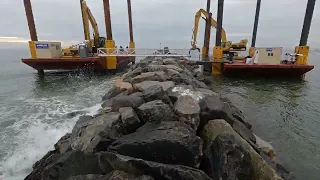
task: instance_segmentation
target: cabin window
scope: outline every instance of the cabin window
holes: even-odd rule
[[[268,53],[268,56],[273,56],[273,53]]]

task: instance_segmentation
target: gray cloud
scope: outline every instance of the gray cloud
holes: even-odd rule
[[[134,29],[134,36],[137,47],[158,47],[160,42],[164,45],[175,47],[190,47],[191,38],[195,12],[200,8],[205,8],[207,0],[132,0],[132,6]],[[284,46],[293,47],[298,44],[302,27],[307,0],[268,0],[262,2],[257,42],[257,46]],[[39,39],[58,40],[77,40],[81,41],[83,38],[83,33],[79,0],[31,0]],[[226,0],[224,8],[224,17],[223,26],[227,33],[228,39],[235,42],[245,38],[249,39],[250,42],[254,18],[256,0]],[[24,38],[29,38],[29,34],[22,0],[0,0],[0,36],[14,36]],[[112,0],[111,8],[113,36],[117,45],[125,45],[129,42],[127,9],[125,0]],[[102,0],[87,0],[87,3],[95,17],[99,26],[101,35],[105,36],[103,5]],[[316,6],[309,41],[309,45],[320,45],[320,35],[319,6]],[[202,45],[204,22],[205,21],[201,20],[198,36],[198,43],[201,48]],[[217,4],[217,0],[212,0],[211,11],[216,19]],[[212,30],[212,34],[211,43],[214,43],[215,30]]]

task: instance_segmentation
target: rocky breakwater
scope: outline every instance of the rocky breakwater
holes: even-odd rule
[[[62,137],[54,146],[54,150],[49,152],[33,166],[33,171],[24,179],[29,180],[109,180],[113,179],[134,180],[222,180],[258,180],[293,179],[287,171],[280,165],[271,160],[275,154],[271,146],[256,136],[240,110],[233,105],[227,98],[223,98],[208,88],[210,81],[197,71],[195,66],[187,65],[177,60],[171,58],[156,60],[149,57],[134,65],[115,83],[114,87],[104,96],[101,111],[95,116],[81,116],[71,132]]]

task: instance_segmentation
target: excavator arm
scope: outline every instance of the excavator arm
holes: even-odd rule
[[[90,34],[89,23],[87,9],[88,8],[86,2],[83,0],[81,0],[81,10],[83,21],[84,30],[84,34],[85,40],[91,41],[90,40]]]
[[[234,45],[231,41],[227,41],[226,33],[224,29],[222,27],[221,32],[221,45],[223,49],[223,51],[227,51],[234,50],[234,51],[241,50],[246,50],[246,45],[248,41],[247,39],[244,39],[239,42],[240,43],[234,43]],[[201,9],[196,13],[195,18],[194,27],[193,32],[192,39],[191,43],[192,49],[200,49],[196,46],[197,44],[197,36],[199,25],[199,19],[202,17],[204,19],[208,18],[209,16],[209,14],[203,9]],[[212,17],[211,19],[211,26],[215,28],[217,28],[217,23]],[[202,14],[206,17],[204,18],[201,16]]]
[[[200,9],[195,15],[195,17],[193,33],[191,44],[192,47],[195,48],[196,48],[197,40],[197,36],[199,25],[199,21],[202,16],[201,17],[202,13],[207,19],[209,16],[209,15],[204,9]],[[224,29],[222,27],[221,34],[221,39],[222,43],[226,43],[227,41],[227,39],[226,34]],[[211,26],[213,26],[213,27],[217,28],[217,23],[212,17],[211,20]]]
[[[84,29],[86,33],[85,32],[85,39],[90,41],[91,46],[93,46],[93,45],[98,48],[101,47],[103,47],[105,43],[105,38],[101,37],[100,36],[100,35],[97,23],[90,9],[87,5],[85,1],[83,0],[81,1],[82,7],[82,11],[84,19]],[[89,21],[91,25],[94,32],[94,37],[93,42],[90,38],[90,36]],[[88,40],[87,38],[88,35]]]

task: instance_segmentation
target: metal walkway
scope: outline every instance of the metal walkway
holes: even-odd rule
[[[167,53],[165,49],[123,49],[123,50],[111,48],[98,48],[97,52],[99,57],[116,56],[123,56],[142,57],[146,57],[150,56],[157,57],[191,57],[190,53],[190,49],[169,49],[169,53],[168,51]]]

